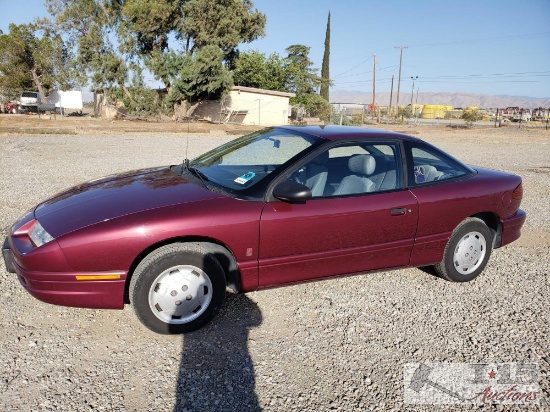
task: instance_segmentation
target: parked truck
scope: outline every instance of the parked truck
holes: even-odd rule
[[[37,112],[39,106],[42,102],[42,97],[39,92],[33,91],[23,91],[20,96],[19,109],[22,112]]]

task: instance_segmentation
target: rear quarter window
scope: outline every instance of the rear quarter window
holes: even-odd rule
[[[472,172],[468,167],[435,148],[425,145],[426,146],[413,143],[409,143],[407,148],[408,154],[408,167],[409,185],[416,186],[428,184],[439,181],[443,181],[471,174]]]

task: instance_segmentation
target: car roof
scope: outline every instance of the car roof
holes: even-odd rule
[[[278,128],[309,134],[331,140],[347,139],[352,138],[367,138],[371,137],[380,138],[394,138],[420,140],[416,138],[405,134],[379,129],[348,126],[326,125],[328,126],[279,126]]]

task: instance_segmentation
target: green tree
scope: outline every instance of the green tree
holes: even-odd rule
[[[254,49],[253,51],[240,53],[234,64],[233,74],[234,84],[247,87],[253,87],[270,90],[282,91],[286,91],[288,72],[286,66],[285,60],[275,53],[266,58],[265,54],[261,53]]]
[[[465,122],[467,127],[471,128],[475,122],[482,119],[482,116],[478,110],[479,109],[465,109],[461,117]]]
[[[265,35],[266,16],[253,7],[252,0],[188,0],[183,7],[184,14],[177,26],[177,34],[185,43],[187,53],[211,45],[217,46],[223,53],[223,60],[230,65],[238,55],[237,48],[241,43],[247,43]]]
[[[301,104],[303,104],[308,114],[314,117],[317,117],[324,120],[328,119],[330,115],[330,104],[322,97],[316,93],[310,93],[305,95],[302,95]]]
[[[189,101],[207,99],[216,99],[221,98],[225,91],[229,89],[232,85],[232,80],[231,73],[223,63],[223,52],[217,47],[213,45],[209,45],[202,48],[193,55],[189,54],[185,56],[180,71],[171,91],[168,96],[169,101],[175,104],[185,100]]]
[[[126,110],[130,114],[141,116],[149,116],[157,114],[161,111],[161,103],[157,92],[145,85],[142,68],[138,65],[133,64],[131,67],[132,78],[129,88],[129,93],[118,97],[123,101]]]
[[[251,41],[264,34],[265,16],[256,10],[250,0],[46,0],[46,5],[53,18],[51,25],[61,32],[75,46],[72,50],[74,66],[81,75],[81,85],[89,81],[94,88],[101,88],[123,98],[125,102],[133,102],[132,93],[139,89],[131,85],[128,89],[126,84],[132,71],[127,66],[135,68],[140,64],[144,66],[158,79],[164,83],[169,93],[169,100],[176,102],[177,97],[200,98],[211,98],[221,95],[232,83],[228,78],[228,71],[222,64],[231,65],[238,53],[237,47],[240,43]],[[169,48],[169,38],[182,43],[182,48]],[[117,33],[118,52],[110,41],[111,33]],[[178,84],[178,90],[172,91],[172,84]],[[191,73],[197,78],[190,80]],[[219,51],[214,54],[213,47]]]
[[[235,61],[234,68],[232,72],[234,83],[240,86],[262,88],[266,88],[266,75],[267,71],[266,66],[266,58],[265,54],[253,49],[252,51],[241,53]]]
[[[412,117],[412,110],[410,106],[400,106],[398,109],[398,117],[400,117],[403,121],[403,118],[407,118],[408,119]]]
[[[313,67],[313,63],[309,58],[310,47],[303,45],[291,45],[286,50],[287,54],[286,61],[288,73],[287,85],[286,89],[297,94],[296,101],[299,102],[302,95],[313,93],[315,93],[320,85],[321,81],[320,77],[317,74],[318,70]]]
[[[324,47],[324,52],[321,71],[321,80],[320,95],[327,101],[329,101],[329,96],[330,78],[329,71],[330,49],[330,19],[331,15],[329,10],[328,16],[326,32]]]
[[[109,28],[112,23],[108,11],[101,0],[46,0],[45,3],[48,11],[52,17],[51,21],[45,20],[44,24],[49,24],[55,32],[61,33],[73,47],[70,51],[71,64],[77,74],[77,79],[80,86],[90,85],[94,89],[103,89],[108,92],[115,87],[120,87],[128,97],[129,93],[125,86],[128,76],[128,70],[124,58],[115,49],[113,45],[109,40]]]
[[[310,47],[303,45],[291,45],[286,50],[288,54],[285,60],[286,68],[288,74],[286,87],[287,91],[293,92],[297,95],[291,99],[291,103],[303,105],[308,113],[313,116],[317,116],[324,119],[329,117],[330,109],[330,104],[316,93],[321,83],[321,79],[317,74],[318,70],[313,67],[313,63],[309,58],[309,53]]]
[[[170,34],[175,32],[178,22],[183,16],[183,9],[179,1],[169,0],[106,0],[105,13],[109,25],[116,31],[119,43],[120,50],[128,56],[131,60],[142,61],[148,69],[170,89],[171,85],[171,75],[178,70],[169,66],[173,61],[170,56],[164,56],[168,49],[168,39]]]
[[[162,81],[170,92],[173,82],[181,82],[180,74],[186,75],[195,71],[194,67],[199,59],[194,59],[193,55],[203,48],[211,48],[203,56],[208,55],[212,57],[212,47],[216,47],[221,51],[222,60],[229,64],[233,62],[237,54],[237,46],[243,42],[249,42],[264,34],[265,16],[254,9],[250,0],[134,0],[107,0],[108,5],[107,9],[117,33],[122,50],[133,58],[142,59],[146,66],[156,77]],[[168,49],[168,41],[170,34],[183,43],[182,59],[174,58],[174,51]],[[197,72],[197,84],[202,84],[210,78],[211,70],[209,75],[204,76]],[[228,84],[223,78],[214,83],[220,85]],[[190,64],[190,68],[181,68],[177,63]],[[220,94],[223,90],[213,91],[213,95]],[[223,77],[224,70],[216,70]],[[199,93],[204,97],[204,90]]]
[[[13,99],[24,89],[37,89],[44,97],[57,87],[70,85],[70,79],[67,70],[67,51],[61,36],[48,32],[36,23],[19,25],[10,24],[9,33],[0,35],[0,88],[7,90],[6,97]]]

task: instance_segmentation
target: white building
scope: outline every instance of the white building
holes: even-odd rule
[[[240,86],[233,86],[228,96],[219,101],[204,101],[200,103],[191,114],[192,116],[218,123],[236,123],[246,125],[252,125],[271,126],[288,124],[288,118],[290,115],[289,99],[295,96],[295,94]]]

